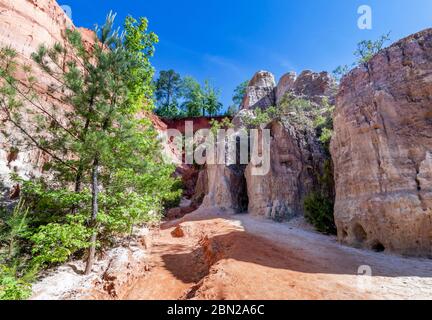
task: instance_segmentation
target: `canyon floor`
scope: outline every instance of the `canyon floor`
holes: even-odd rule
[[[432,299],[432,260],[408,258],[347,247],[339,244],[335,238],[316,233],[300,220],[282,224],[248,215],[230,215],[219,211],[200,210],[177,221],[166,222],[158,231],[153,231],[152,249],[149,255],[149,271],[123,291],[122,299],[297,299]],[[368,271],[372,271],[372,277],[358,275]]]

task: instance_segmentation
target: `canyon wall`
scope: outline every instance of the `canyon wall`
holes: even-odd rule
[[[208,194],[203,203],[203,207],[217,207],[241,212],[246,209],[250,214],[267,217],[276,220],[284,220],[303,214],[303,206],[304,198],[319,187],[319,178],[322,174],[324,162],[328,158],[313,126],[310,119],[304,123],[294,120],[297,114],[286,114],[277,119],[272,119],[268,122],[260,125],[260,129],[269,129],[271,134],[270,143],[270,171],[264,175],[257,175],[251,174],[254,168],[252,163],[246,166],[207,165],[208,179]],[[277,86],[272,73],[265,71],[259,71],[253,76],[247,88],[242,108],[233,120],[236,130],[235,136],[245,128],[244,117],[254,117],[254,110],[258,108],[265,110],[273,106],[282,111],[285,106],[284,96],[290,95],[313,102],[313,108],[319,109],[323,97],[332,98],[334,83],[330,76],[326,73],[316,73],[306,70],[297,77],[293,72],[283,76]]]
[[[52,47],[56,42],[64,44],[65,40],[64,35],[65,28],[74,28],[73,24],[55,0],[0,0],[0,47],[12,47],[18,53],[17,62],[22,65],[24,64],[32,67],[33,74],[37,80],[36,90],[40,99],[61,109],[65,106],[59,99],[48,94],[48,88],[54,80],[38,69],[31,58],[31,54],[36,51],[42,43]],[[20,134],[18,131],[3,123],[1,129],[9,135],[11,139],[6,139],[4,135],[0,135],[0,188],[12,186],[9,177],[12,172],[18,173],[21,177],[28,178],[39,175],[44,164],[48,160],[46,155],[36,149],[28,150],[28,148],[16,146]],[[79,29],[85,42],[89,43],[93,41],[94,34],[86,29]],[[25,82],[25,78],[23,72],[18,72],[16,75],[20,81]],[[24,123],[28,118],[28,114],[22,114]],[[27,121],[27,127],[31,128],[31,121]],[[32,104],[25,107],[32,109]],[[2,117],[0,112],[0,123]]]
[[[271,137],[270,144],[270,170],[268,174],[261,176],[252,174],[253,163],[248,165],[245,172],[249,203],[248,208],[249,214],[260,215],[277,220],[289,219],[295,216],[303,214],[303,205],[305,197],[312,192],[317,191],[319,187],[319,178],[323,172],[323,166],[327,157],[313,127],[312,120],[303,122],[296,120],[297,114],[284,113],[279,119],[274,119],[264,127],[270,130]],[[318,73],[310,71],[304,71],[298,77],[292,72],[282,76],[278,84],[260,92],[272,92],[268,97],[275,99],[270,102],[268,98],[258,100],[267,101],[267,105],[242,106],[247,109],[259,107],[264,108],[274,106],[281,111],[286,107],[284,99],[287,95],[301,98],[315,103],[312,108],[320,108],[320,103],[324,97],[331,98],[331,94],[334,83],[332,79],[326,72]],[[252,88],[256,87],[256,82],[272,85],[272,81],[264,81],[259,78],[263,75],[269,76],[265,73],[257,73],[249,84]],[[246,104],[250,100],[245,99]]]
[[[335,165],[336,196],[335,215],[339,240],[350,245],[369,247],[378,251],[387,250],[407,254],[432,256],[432,28],[424,31],[405,38],[379,53],[365,65],[353,70],[342,81],[338,95],[334,120],[335,132],[331,145],[331,151]]]

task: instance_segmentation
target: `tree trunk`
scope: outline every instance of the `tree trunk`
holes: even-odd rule
[[[8,258],[11,259],[13,255],[14,247],[14,239],[12,238],[9,243],[9,249]]]
[[[90,223],[90,227],[94,229],[92,236],[90,240],[90,245],[87,263],[85,273],[87,275],[91,273],[94,262],[96,250],[97,232],[96,227],[97,223],[98,207],[98,192],[99,194],[98,185],[99,161],[97,157],[96,157],[93,164],[92,175],[92,213]]]

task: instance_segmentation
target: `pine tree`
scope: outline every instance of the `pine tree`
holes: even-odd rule
[[[208,115],[213,116],[217,115],[223,106],[219,101],[219,91],[212,86],[209,81],[205,81],[204,88],[203,93],[204,91],[204,112],[207,111]]]
[[[87,274],[91,272],[99,236],[112,234],[116,232],[132,232],[134,224],[158,218],[163,201],[178,197],[179,193],[174,187],[176,181],[171,178],[174,168],[163,163],[157,135],[146,115],[153,110],[152,80],[154,71],[150,63],[157,37],[154,33],[147,32],[148,22],[143,18],[137,21],[130,17],[126,19],[123,34],[113,28],[115,15],[110,14],[102,27],[96,29],[96,36],[91,46],[85,43],[77,30],[66,30],[66,45],[56,44],[51,48],[42,45],[33,57],[39,66],[52,80],[49,94],[61,100],[66,106],[64,111],[40,98],[33,89],[37,82],[28,66],[21,67],[28,74],[26,81],[30,89],[25,88],[14,76],[19,66],[15,61],[16,53],[8,48],[1,49],[0,76],[4,81],[0,89],[0,109],[6,121],[21,132],[24,143],[37,148],[50,156],[51,160],[46,169],[56,177],[47,183],[52,190],[72,188],[75,194],[91,193],[91,195],[73,203],[69,212],[75,215],[88,213],[88,226],[93,230],[88,246]],[[23,109],[30,113],[34,126],[30,129],[20,120]]]
[[[155,82],[155,93],[157,104],[157,114],[161,116],[171,118],[176,117],[179,113],[179,109],[178,100],[181,96],[182,82],[181,78],[179,74],[173,70],[166,71],[160,71],[159,77]]]

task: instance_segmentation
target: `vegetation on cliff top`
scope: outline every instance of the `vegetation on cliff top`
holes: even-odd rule
[[[222,105],[219,101],[220,91],[211,85],[210,81],[206,80],[203,85],[196,81],[193,77],[187,76],[183,78],[178,73],[172,70],[160,71],[159,76],[154,82],[156,103],[157,107],[156,112],[159,116],[167,118],[195,117],[202,116],[214,116],[220,113]]]
[[[361,41],[357,44],[357,48],[354,53],[355,58],[356,56],[356,61],[350,65],[341,65],[336,68],[333,72],[333,76],[339,81],[354,67],[362,65],[366,65],[377,53],[383,49],[385,45],[390,39],[390,31],[386,34],[382,35],[379,39],[375,40],[365,40]]]

